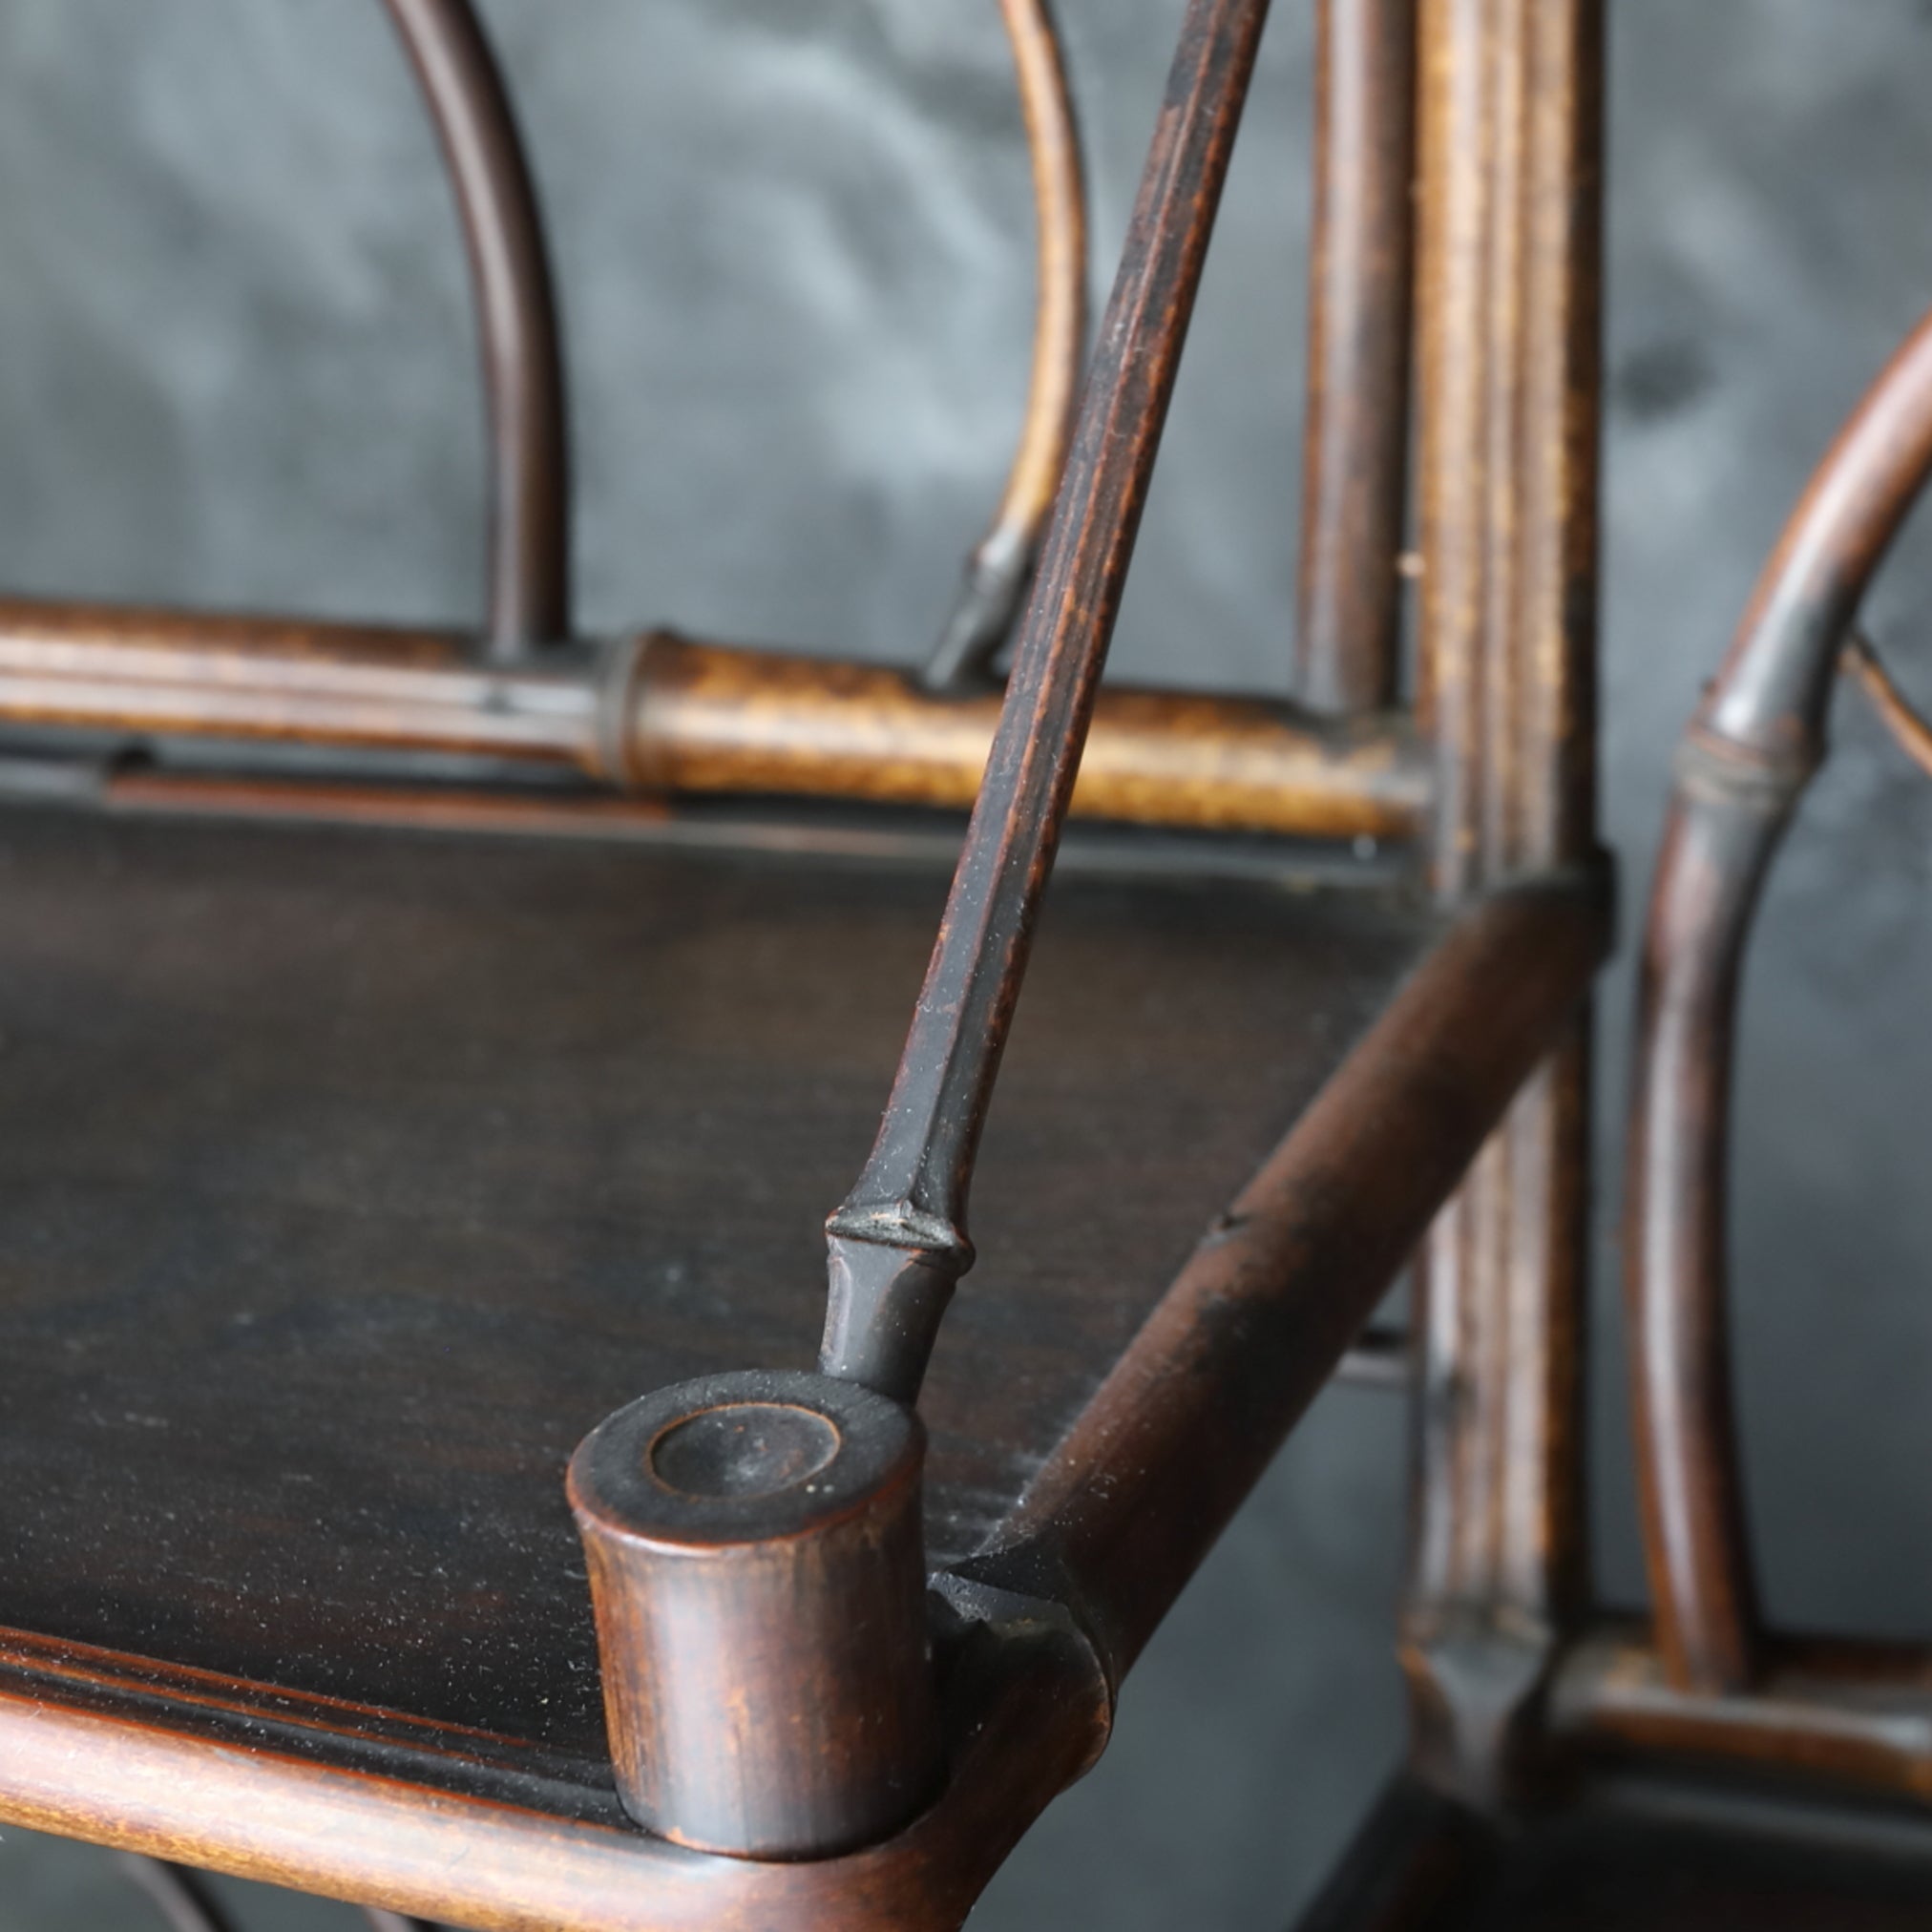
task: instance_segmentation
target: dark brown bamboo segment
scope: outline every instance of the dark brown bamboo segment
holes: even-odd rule
[[[161,1726],[114,1708],[118,1668],[61,1697],[11,1670],[0,1670],[0,1809],[9,1819],[79,1839],[156,1855],[191,1853],[202,1865],[252,1880],[370,1901],[441,1924],[565,1932],[957,1932],[983,1888],[1041,1809],[1095,1757],[1106,1711],[1094,1697],[1090,1659],[1074,1638],[1038,1625],[965,1649],[954,1667],[962,1703],[951,1732],[944,1796],[891,1840],[842,1858],[783,1861],[705,1857],[620,1823],[592,1785],[584,1816],[564,1815],[513,1796],[474,1796],[449,1790],[449,1768],[375,1774],[326,1750],[280,1737],[271,1701],[257,1742],[211,1746],[207,1730],[232,1713],[188,1690],[183,1712],[206,1713],[200,1728]],[[221,1682],[244,1699],[261,1688]]]
[[[1587,863],[1595,849],[1592,750],[1603,29],[1599,0],[1421,0],[1418,388],[1420,582],[1418,662],[1422,731],[1436,757],[1435,878],[1450,897],[1553,865]],[[1582,1612],[1586,1577],[1580,1429],[1588,1104],[1587,1026],[1581,1019],[1558,1055],[1531,1080],[1429,1236],[1418,1270],[1421,1467],[1403,1646],[1421,1755],[1438,1782],[1486,1803],[1507,1795],[1533,1732],[1539,1692],[1565,1627]]]
[[[570,1465],[570,1496],[588,1559],[614,1771],[627,1810],[657,1834],[700,1849],[764,1858],[830,1856],[886,1836],[931,1796],[938,1770],[938,1729],[927,1626],[919,1497],[925,1436],[916,1416],[869,1390],[800,1373],[744,1373],[705,1377],[645,1396],[609,1418],[580,1445]]]
[[[1783,769],[1809,768],[1820,759],[1834,668],[1863,595],[1932,467],[1932,316],[1926,317],[1904,343],[1859,404],[1813,476],[1761,578],[1717,682],[1698,714],[1705,731],[1753,751]]]
[[[1037,286],[1032,368],[1019,441],[992,524],[967,559],[964,582],[919,681],[930,689],[956,692],[983,682],[1018,613],[1071,438],[1087,327],[1087,255],[1085,194],[1078,127],[1049,0],[999,0],[1012,47],[1032,166],[1037,235]]]
[[[1762,882],[1796,800],[1822,755],[1832,680],[1864,592],[1932,467],[1932,318],[1927,318],[1875,383],[1815,473],[1762,576],[1724,665],[1685,738],[1655,879],[1648,928],[1628,1171],[1626,1285],[1646,1544],[1659,1651],[1681,1690],[1734,1694],[1754,1680],[1759,1646],[1728,1365],[1726,1223],[1732,1061],[1740,967]]]
[[[1757,1677],[1749,1689],[1733,1693],[1687,1689],[1676,1682],[1665,1659],[1635,1631],[1607,1627],[1575,1644],[1558,1675],[1551,1700],[1551,1724],[1566,1739],[1654,1754],[1659,1760],[1699,1758],[1829,1779],[1920,1804],[1932,1803],[1932,1652],[1921,1647],[1838,1641],[1762,1640]]]
[[[973,1259],[964,1224],[972,1166],[1043,891],[1075,780],[1268,0],[1190,0],[1062,486],[1055,508],[985,775],[878,1140],[854,1189],[829,1220],[830,1297],[821,1368],[910,1401],[916,1394],[952,1287]]]
[[[0,600],[0,720],[21,724],[87,726],[142,739],[193,736],[471,755],[574,768],[590,779],[643,791],[780,793],[964,809],[976,798],[999,711],[998,695],[941,700],[890,668],[654,638],[551,653],[535,665],[482,665],[470,640],[455,633]],[[1272,703],[1118,689],[1102,692],[1071,807],[1075,816],[1124,823],[1336,839],[1406,840],[1428,815],[1428,771],[1404,719],[1316,722]]]
[[[1629,1126],[1625,1268],[1632,1399],[1647,1561],[1659,1646],[1675,1683],[1709,1691],[1739,1690],[1754,1673],[1756,1615],[1732,1402],[1726,1292],[1729,1115],[1737,978],[1751,909],[1793,794],[1767,786],[1728,795],[1721,766],[1707,773],[1683,768],[1653,886],[1641,978],[1638,1056]]]
[[[566,406],[559,330],[538,202],[504,83],[469,0],[385,0],[410,59],[437,132],[462,222],[475,304],[486,402],[490,455],[487,641],[492,658],[506,662],[569,638],[571,629]]]
[[[1317,712],[1349,714],[1380,709],[1394,701],[1399,655],[1402,586],[1399,563],[1405,521],[1413,281],[1417,0],[1323,0],[1318,11],[1314,199],[1295,685],[1303,703]]]
[[[1198,1246],[1135,1339],[1001,1527],[998,1550],[965,1567],[991,1582],[1051,1575],[1057,1596],[1082,1606],[1112,1676],[1124,1674],[1291,1430],[1333,1373],[1354,1335],[1422,1233],[1428,1216],[1574,1010],[1608,943],[1606,898],[1599,879],[1576,877],[1511,888],[1479,903],[1448,933],[1355,1048],[1346,1076],[1324,1089]]]

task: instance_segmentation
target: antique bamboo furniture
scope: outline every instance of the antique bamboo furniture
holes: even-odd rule
[[[1393,1787],[1303,1928],[1455,1926],[1918,1926],[1932,1917],[1932,1655],[1923,1648],[1769,1632],[1757,1610],[1730,1374],[1727,1206],[1732,1059],[1742,963],[1761,887],[1793,812],[1825,755],[1827,715],[1839,671],[1862,687],[1906,754],[1932,773],[1932,734],[1856,627],[1861,602],[1900,527],[1932,477],[1932,318],[1926,319],[1880,374],[1809,482],[1759,581],[1731,651],[1681,741],[1645,935],[1624,1228],[1629,1371],[1652,1614],[1648,1628],[1589,1615],[1573,1590],[1522,1604],[1534,1614],[1448,1676],[1439,1664],[1434,1502],[1457,1464],[1425,1436],[1421,1531],[1407,1659],[1418,1696],[1417,1762]],[[1575,1334],[1554,1327],[1510,1347],[1508,1380],[1568,1380]],[[1522,1438],[1533,1484],[1571,1467],[1572,1450],[1563,1434]],[[1443,1310],[1431,1301],[1424,1348],[1436,1348]],[[1470,1518],[1452,1506],[1439,1526],[1450,1536]],[[1503,1497],[1514,1505],[1526,1478],[1510,1471]],[[1439,1390],[1424,1379],[1424,1432]]]
[[[1066,82],[1040,0],[1003,0],[1035,149],[1040,297],[1031,395],[1011,479],[936,648],[914,676],[672,638],[571,636],[561,367],[537,212],[490,53],[461,0],[390,0],[441,134],[472,263],[492,436],[490,594],[475,634],[0,603],[4,881],[0,1273],[0,1816],[141,1854],[481,1928],[954,1927],[1039,1810],[1101,1754],[1124,1675],[1271,1454],[1331,1375],[1410,1387],[1365,1323],[1419,1240],[1418,1545],[1401,1642],[1417,1702],[1416,1757],[1320,1911],[1342,1922],[1398,1923],[1480,1871],[1568,1745],[1671,1742],[1727,1752],[1810,1695],[1794,1749],[1907,1785],[1926,1761],[1910,1722],[1864,1716],[1873,1665],[1764,1651],[1734,1611],[1709,1270],[1654,1319],[1664,1392],[1707,1399],[1650,1412],[1652,1470],[1711,1472],[1661,1496],[1662,1650],[1586,1620],[1577,1443],[1589,979],[1608,939],[1591,770],[1600,20],[1596,0],[1323,0],[1301,602],[1294,706],[1099,686],[1267,0],[1188,0],[1127,242],[1082,388],[1083,219]],[[1859,569],[1871,563],[1856,453],[1826,495]],[[1827,662],[1854,600],[1827,556],[1813,656]],[[193,1879],[146,1866],[156,1896],[192,1923]]]

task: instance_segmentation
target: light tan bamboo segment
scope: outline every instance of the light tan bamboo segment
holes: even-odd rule
[[[192,736],[482,756],[559,766],[635,790],[789,794],[947,808],[972,804],[991,740],[998,698],[935,698],[892,668],[692,641],[661,633],[606,646],[579,645],[527,665],[492,666],[460,633],[0,599],[0,723],[92,727],[139,739]],[[1426,768],[1400,718],[1317,722],[1267,701],[1120,689],[1102,693],[1072,808],[1077,816],[1145,825],[1323,838],[1406,839],[1428,811]]]
[[[961,808],[976,796],[998,709],[998,696],[936,702],[892,669],[764,653],[742,653],[659,637],[647,647],[632,736],[634,768],[644,783],[671,790],[793,792]],[[1366,728],[1317,724],[1261,701],[1120,689],[1102,694],[1073,798],[1075,816],[1153,825],[1325,837],[1405,838],[1425,805],[1420,771],[1404,731],[1384,719]]]

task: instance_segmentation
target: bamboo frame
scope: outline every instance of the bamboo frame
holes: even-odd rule
[[[1798,799],[1824,754],[1826,708],[1862,597],[1932,471],[1932,317],[1927,317],[1877,379],[1814,475],[1761,578],[1727,660],[1684,738],[1655,878],[1645,947],[1637,1072],[1630,1121],[1626,1245],[1633,1402],[1656,1641],[1670,1687],[1682,1697],[1735,1701],[1758,1684],[1766,1669],[1736,1446],[1728,1354],[1726,1229],[1732,1072],[1740,966],[1764,878]]]
[[[462,225],[470,269],[489,433],[487,653],[494,662],[514,662],[559,642],[571,635],[569,491],[566,404],[560,334],[537,198],[510,101],[486,36],[467,0],[384,0],[416,75],[436,131]]]
[[[116,1675],[127,1660],[0,1657],[0,1802],[13,1815],[150,1851],[192,1842],[229,1869],[381,1895],[388,1906],[517,1923],[535,1882],[571,1925],[952,1922],[1022,1827],[1102,1747],[1118,1681],[1280,1439],[1339,1362],[1428,1213],[1493,1126],[1477,1169],[1428,1238],[1417,1348],[1425,1403],[1417,1549],[1402,1637],[1418,1710],[1417,1768],[1463,1814],[1505,1797],[1531,1761],[1553,1684],[1606,1732],[1616,1698],[1560,1659],[1580,1620],[1582,1555],[1576,1432],[1587,1065],[1573,1010],[1608,936],[1591,797],[1599,0],[1422,0],[1415,42],[1400,0],[1331,0],[1325,17],[1322,163],[1301,659],[1304,686],[1339,723],[1244,701],[1096,691],[1266,0],[1193,0],[1004,704],[936,694],[895,673],[645,636],[592,647],[537,616],[525,538],[561,510],[560,386],[551,397],[558,481],[547,496],[514,452],[544,440],[515,399],[556,321],[530,264],[490,279],[530,187],[468,13],[429,0],[391,0],[436,107],[473,251],[498,442],[497,555],[524,556],[521,591],[497,583],[484,653],[458,634],[0,604],[0,719],[158,738],[192,733],[548,765],[615,789],[774,790],[976,808],[951,901],[873,1160],[835,1216],[824,1372],[911,1400],[967,1243],[964,1222],[975,1146],[1061,827],[1069,813],[1226,830],[1424,840],[1436,890],[1460,914],[1338,1076],[1215,1226],[997,1537],[939,1586],[964,1629],[998,1659],[953,1708],[954,1778],[934,1809],[872,1851],[845,1850],[862,1830],[783,1841],[840,1855],[802,1865],[711,1858],[626,1832],[613,1802],[545,1814],[531,1773],[488,1761],[498,1741],[379,1737],[368,1712],[306,1713],[304,1750],[267,1748],[244,1772],[195,1732],[260,1721],[247,1687]],[[1042,299],[1026,430],[976,576],[1021,583],[1060,465],[1081,328],[1078,157],[1063,74],[1042,6],[1005,0],[1034,144]],[[1411,287],[1419,275],[1420,729],[1380,709],[1395,682]],[[973,580],[962,607],[979,664],[1004,620]],[[1393,1823],[1399,1844],[1440,1844],[1436,1800]],[[1406,214],[1418,94],[1424,193],[1415,248]],[[616,1602],[604,1641],[621,1647],[637,1605]],[[190,1756],[205,1768],[193,1802],[175,1786]]]
[[[1032,366],[1019,440],[991,526],[967,558],[965,578],[919,681],[931,691],[969,691],[988,681],[991,665],[1018,617],[1065,462],[1076,410],[1087,330],[1087,219],[1079,131],[1049,0],[999,0],[1013,53],[1032,161],[1037,234],[1037,308]]]
[[[1395,702],[1399,665],[1403,588],[1400,561],[1405,527],[1415,240],[1417,0],[1323,0],[1317,14],[1315,174],[1296,640],[1296,688],[1304,704],[1316,712],[1348,714],[1377,710]]]
[[[298,620],[0,601],[0,723],[108,730],[136,745],[179,736],[484,758],[576,773],[589,783],[633,793],[779,793],[964,809],[976,797],[999,710],[997,694],[947,699],[888,668],[685,641],[664,634],[548,653],[538,662],[493,666],[460,634]],[[1426,816],[1428,771],[1401,718],[1320,722],[1267,702],[1121,689],[1103,692],[1071,809],[1081,818],[1201,830],[1383,841],[1408,839]]]
[[[1422,592],[1419,638],[1423,733],[1436,757],[1434,863],[1438,891],[1456,895],[1527,871],[1595,863],[1592,745],[1602,16],[1595,0],[1425,0],[1422,15],[1419,461]],[[1578,1432],[1586,1202],[1586,1036],[1580,1024],[1560,1055],[1532,1080],[1422,1248],[1418,1275],[1421,1407],[1415,1542],[1402,1641],[1421,1761],[1437,1781],[1484,1806],[1502,1799],[1534,1755],[1536,1702],[1563,1634],[1582,1611],[1583,1520]]]

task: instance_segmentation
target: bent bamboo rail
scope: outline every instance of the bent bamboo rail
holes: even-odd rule
[[[1765,570],[1725,663],[1679,747],[1676,784],[1660,851],[1645,945],[1628,1178],[1626,1280],[1646,1546],[1658,1646],[1672,1687],[1715,1697],[1741,1693],[1758,1678],[1762,1651],[1732,1403],[1728,1353],[1726,1226],[1732,1058],[1740,964],[1765,874],[1797,800],[1824,754],[1826,707],[1861,598],[1932,469],[1932,317],[1927,317],[1880,374],[1815,473]]]

